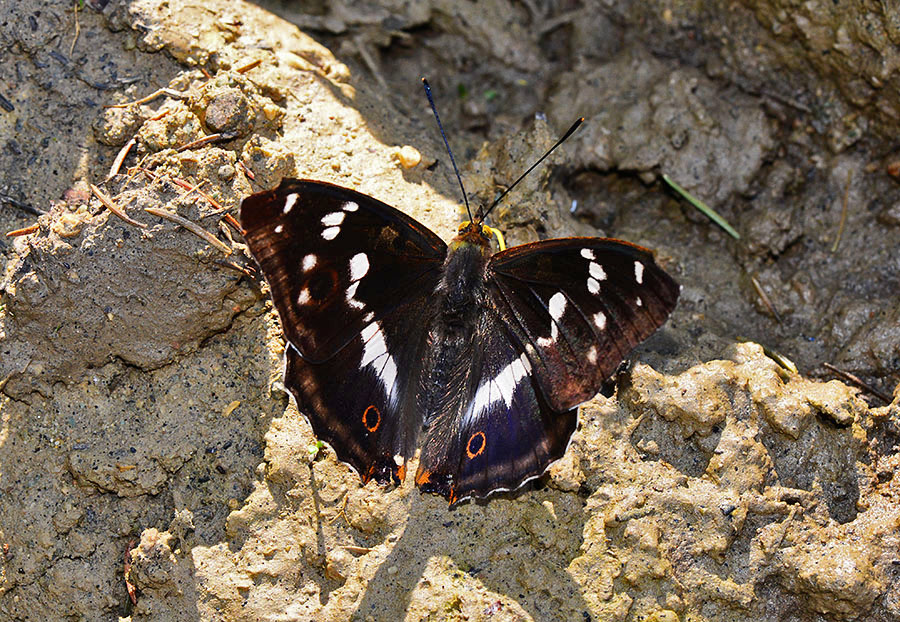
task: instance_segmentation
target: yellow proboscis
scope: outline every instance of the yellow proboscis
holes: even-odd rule
[[[502,233],[499,229],[493,228],[483,225],[483,226],[487,231],[496,236],[498,243],[500,251],[506,250],[505,240]]]

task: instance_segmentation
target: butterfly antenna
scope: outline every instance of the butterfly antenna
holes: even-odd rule
[[[426,78],[422,77],[422,81],[426,95],[435,118],[447,150],[455,173],[461,190],[469,219],[469,222],[473,220],[465,189],[456,163],[451,150],[435,105],[433,99],[430,86]]]
[[[485,220],[489,214],[516,185],[520,182],[559,146],[573,134],[584,121],[584,117],[581,117],[573,123],[573,124],[559,140],[538,160],[530,167],[511,185],[498,197],[484,213],[481,217],[481,223]]]

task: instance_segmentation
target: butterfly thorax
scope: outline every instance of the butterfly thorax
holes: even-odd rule
[[[472,227],[457,237],[450,243],[442,271],[442,276],[435,293],[439,300],[439,321],[450,332],[461,331],[471,333],[471,322],[484,302],[486,273],[487,264],[491,254],[490,241]]]

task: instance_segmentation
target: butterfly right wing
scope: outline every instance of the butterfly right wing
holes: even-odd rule
[[[439,412],[429,426],[420,457],[416,483],[421,490],[442,495],[453,505],[471,497],[483,498],[495,492],[514,490],[544,473],[552,462],[562,457],[577,423],[577,408],[559,412],[552,409],[542,394],[524,346],[493,311],[486,311],[477,329],[474,349],[468,362],[470,373],[461,404],[448,412]]]
[[[493,255],[489,267],[492,297],[501,316],[525,347],[544,396],[555,410],[563,412],[591,398],[633,348],[657,330],[675,307],[680,291],[679,285],[657,265],[650,250],[619,240],[604,238],[560,238],[517,246]]]

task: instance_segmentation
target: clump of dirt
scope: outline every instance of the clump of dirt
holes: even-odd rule
[[[890,393],[900,368],[899,265],[893,240],[899,191],[890,174],[894,101],[871,79],[856,95],[862,59],[889,58],[890,25],[877,10],[868,30],[837,8],[812,16],[810,7],[669,7],[583,3],[565,10],[539,4],[345,3],[278,9],[318,35],[328,48],[257,6],[140,0],[45,7],[20,3],[1,36],[15,63],[0,63],[0,121],[10,132],[0,157],[3,229],[33,228],[0,243],[4,259],[0,319],[0,618],[16,620],[380,619],[623,620],[893,619],[900,616],[898,464],[900,389],[884,407],[871,394],[823,377],[829,361]],[[590,117],[582,129],[493,213],[513,243],[563,235],[614,235],[652,247],[685,288],[669,324],[639,349],[613,395],[586,404],[568,453],[534,487],[449,511],[443,499],[417,493],[411,480],[390,491],[367,485],[323,447],[279,387],[284,342],[265,289],[232,221],[242,197],[294,175],[353,187],[397,206],[448,239],[460,214],[457,186],[415,78],[430,75],[475,206],[489,204],[581,114]],[[743,235],[733,241],[659,184],[665,172],[714,205]],[[822,57],[807,66],[792,60],[798,50]],[[768,81],[786,66],[788,91]],[[870,76],[887,81],[895,71],[889,62]],[[781,351],[771,356],[743,335]],[[51,113],[30,104],[40,95]]]

